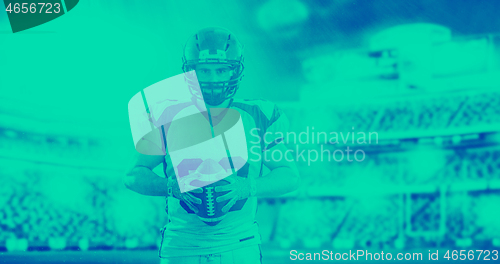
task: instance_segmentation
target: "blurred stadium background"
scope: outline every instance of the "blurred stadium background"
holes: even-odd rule
[[[223,26],[234,32],[246,46],[246,76],[237,96],[241,98],[263,98],[277,102],[289,117],[292,131],[299,133],[313,128],[318,132],[378,132],[378,143],[333,145],[326,142],[302,145],[302,149],[319,151],[321,144],[326,149],[362,149],[367,154],[364,162],[299,162],[303,185],[296,193],[273,199],[261,199],[258,215],[263,241],[264,263],[288,263],[291,249],[308,250],[323,249],[338,250],[359,249],[427,252],[427,249],[491,249],[500,247],[500,36],[500,23],[495,13],[500,7],[497,1],[412,0],[408,1],[357,0],[274,0],[210,2],[86,0],[62,18],[25,32],[10,34],[6,12],[0,11],[0,197],[0,252],[1,263],[89,263],[156,263],[160,229],[166,222],[163,198],[140,196],[124,188],[120,178],[130,167],[135,153],[128,122],[127,101],[143,88],[181,72],[182,47],[186,39],[197,29],[208,26]]]

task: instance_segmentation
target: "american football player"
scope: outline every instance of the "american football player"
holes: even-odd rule
[[[258,197],[275,197],[296,190],[300,183],[300,178],[294,161],[280,136],[286,134],[288,126],[288,120],[279,108],[273,103],[263,100],[239,100],[234,98],[243,77],[243,46],[233,34],[226,29],[213,27],[200,30],[188,40],[184,48],[183,61],[183,69],[193,97],[192,103],[173,109],[167,109],[164,113],[169,116],[182,115],[183,111],[188,112],[193,109],[206,109],[211,126],[218,120],[224,120],[228,110],[237,111],[243,123],[247,149],[271,157],[282,156],[280,160],[251,158],[251,153],[246,160],[233,157],[229,163],[223,160],[187,158],[182,162],[183,168],[176,167],[167,153],[163,156],[140,155],[133,168],[127,174],[124,179],[126,187],[138,193],[155,196],[167,196],[167,212],[170,220],[162,230],[162,240],[159,253],[162,263],[262,263],[261,242],[257,223],[255,219]],[[186,184],[190,177],[179,177],[181,173],[192,175],[198,173],[214,175],[221,171],[225,171],[230,162],[231,166],[239,161],[243,162],[237,171],[233,171],[230,176],[223,178],[225,182],[211,189],[216,196],[214,203],[220,204],[220,212],[223,216],[215,222],[198,217],[201,209],[203,188],[196,188],[188,192],[182,192],[180,186]],[[165,144],[175,143],[173,125],[163,129]],[[165,177],[158,176],[151,170],[163,163]],[[263,166],[269,168],[270,172],[263,175]],[[257,133],[261,140],[254,140]],[[270,155],[274,152],[280,152],[279,155]]]

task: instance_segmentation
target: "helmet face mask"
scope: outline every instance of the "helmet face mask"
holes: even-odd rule
[[[243,70],[243,63],[234,64],[229,66],[232,73],[228,78],[220,78],[215,80],[205,81],[205,79],[201,72],[196,70],[196,66],[204,65],[205,63],[202,64],[196,64],[188,65],[184,67],[186,73],[192,71],[191,73],[186,74],[186,77],[190,79],[189,86],[192,94],[203,100],[210,105],[219,105],[228,99],[234,96],[238,88],[239,83],[244,75],[240,74]],[[229,65],[226,63],[210,63],[223,67]],[[192,76],[194,72],[197,76]]]
[[[201,99],[207,104],[216,106],[221,104],[226,100],[233,97],[238,89],[239,84],[243,76],[243,70],[244,70],[242,53],[243,47],[229,31],[219,28],[207,28],[201,30],[195,35],[188,40],[184,49],[183,64],[182,68],[185,73],[185,77],[192,94]],[[232,73],[228,79],[220,79],[207,81],[201,76],[196,77],[192,74],[196,72],[196,68],[201,65],[212,65],[220,65],[220,67],[229,67]]]

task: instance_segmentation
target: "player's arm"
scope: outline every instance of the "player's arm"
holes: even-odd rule
[[[124,176],[124,183],[127,188],[140,194],[152,196],[169,196],[168,192],[169,186],[172,191],[172,197],[182,200],[197,214],[198,210],[194,204],[201,204],[201,200],[195,197],[191,194],[189,192],[181,193],[177,181],[172,178],[162,178],[152,171],[154,168],[163,162],[165,156],[157,155],[149,155],[139,154],[139,156],[134,167]],[[190,191],[199,193],[202,192],[201,188]]]
[[[266,157],[283,157],[282,159],[276,160],[271,158],[263,160],[264,165],[272,171],[265,175],[256,179],[256,197],[276,197],[293,191],[299,188],[300,184],[300,176],[295,162],[293,159],[292,155],[284,143],[280,143],[268,150],[266,150]],[[280,152],[280,156],[272,153],[275,152]]]
[[[149,155],[139,154],[139,155],[134,166],[131,170],[127,172],[123,179],[125,186],[129,189],[133,191],[144,195],[155,196],[167,196],[167,188],[168,178],[162,178],[152,171],[155,167],[162,163],[164,159],[164,156],[158,155]]]

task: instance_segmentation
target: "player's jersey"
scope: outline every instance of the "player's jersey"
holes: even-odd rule
[[[160,257],[170,257],[209,254],[233,250],[238,248],[261,243],[258,227],[255,217],[257,206],[257,197],[248,198],[241,210],[229,211],[223,220],[215,226],[210,226],[201,221],[183,202],[174,198],[167,199],[167,210],[169,217],[169,222],[162,231],[162,240],[160,250]],[[247,163],[237,171],[237,175],[243,177],[252,177],[256,178],[262,176],[263,162],[263,152],[280,143],[288,128],[288,120],[277,106],[270,102],[262,100],[232,100],[229,109],[233,109],[239,112],[244,129],[248,154]],[[186,116],[190,113],[199,111],[194,104],[187,103],[164,112],[169,114],[168,119],[173,119],[175,115]],[[174,177],[178,173],[168,153],[165,157],[165,173],[167,177]],[[201,162],[190,162],[189,156],[184,163],[184,170],[195,171]],[[169,137],[169,129],[173,129],[168,125],[163,131],[168,146],[169,140],[174,140]],[[212,119],[221,118],[212,114]],[[185,168],[186,164],[190,168]]]

